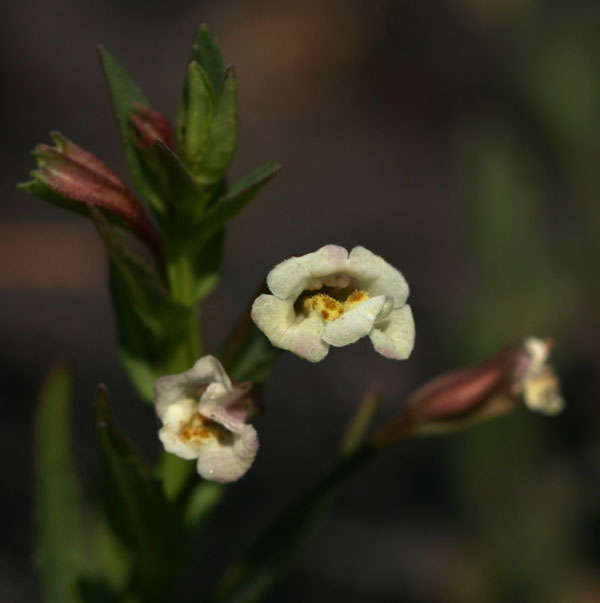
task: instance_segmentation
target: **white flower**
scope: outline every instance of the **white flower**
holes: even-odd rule
[[[250,468],[258,449],[258,438],[255,428],[247,423],[252,406],[251,400],[244,397],[249,388],[242,386],[234,386],[219,361],[215,357],[208,355],[198,360],[191,369],[180,374],[159,378],[155,385],[155,409],[163,425],[159,432],[159,437],[167,451],[185,459],[197,459],[197,471],[203,478],[224,483],[237,480]]]
[[[552,345],[549,341],[537,338],[532,337],[525,339],[524,346],[529,361],[524,363],[519,381],[525,404],[531,410],[551,415],[559,414],[564,408],[564,401],[561,394],[559,381],[551,366],[547,364]]]
[[[312,253],[287,259],[273,268],[267,276],[267,283],[272,295],[262,294],[255,301],[252,308],[252,319],[275,346],[291,351],[312,362],[320,361],[328,354],[330,344],[337,347],[350,344],[369,334],[376,351],[388,358],[405,359],[410,355],[414,344],[414,323],[410,307],[406,304],[409,288],[402,274],[383,259],[362,247],[355,247],[349,254],[345,248],[335,245],[327,245]]]

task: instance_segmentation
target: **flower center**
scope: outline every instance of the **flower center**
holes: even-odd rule
[[[218,423],[206,417],[197,411],[187,422],[183,424],[180,430],[180,438],[186,442],[199,444],[205,442],[210,439],[216,439],[222,444],[230,442],[232,438],[232,434],[228,430]]]
[[[360,303],[370,298],[366,291],[358,289],[348,291],[348,288],[344,289],[336,289],[332,287],[328,287],[312,295],[308,292],[303,293],[299,300],[301,309],[307,314],[316,313],[326,321],[333,321],[340,317],[344,312],[349,310]]]

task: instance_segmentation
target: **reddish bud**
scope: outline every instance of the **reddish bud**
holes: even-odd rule
[[[411,394],[406,404],[398,414],[374,434],[373,443],[379,447],[384,447],[405,436],[448,431],[483,419],[501,415],[516,409],[521,405],[521,396],[528,408],[548,414],[555,414],[562,409],[563,403],[559,390],[558,379],[546,362],[551,346],[550,342],[528,337],[522,344],[508,346],[492,357],[476,365],[444,374],[431,380]]]
[[[163,115],[156,111],[138,103],[134,105],[133,110],[129,117],[130,123],[136,143],[143,148],[149,149],[156,140],[161,140],[168,147],[173,149],[173,131],[169,122]]]
[[[130,229],[152,249],[158,260],[162,263],[162,243],[159,235],[141,203],[125,185],[107,166],[91,153],[82,149],[59,133],[52,132],[56,147],[40,144],[33,151],[39,167],[32,174],[36,180],[58,195],[73,209],[92,207],[100,209],[109,217],[115,219]]]

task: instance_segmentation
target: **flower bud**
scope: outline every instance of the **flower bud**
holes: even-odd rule
[[[52,132],[56,147],[43,144],[37,145],[33,152],[39,167],[31,173],[35,180],[20,186],[28,191],[53,201],[62,206],[77,211],[86,213],[90,207],[98,208],[110,218],[122,224],[131,230],[150,247],[160,261],[162,254],[162,244],[159,234],[149,218],[143,205],[114,173],[95,156],[81,148],[58,132]]]
[[[137,103],[133,106],[133,110],[129,117],[129,119],[135,142],[141,147],[148,150],[156,140],[161,140],[168,148],[173,149],[173,133],[171,125],[168,121],[161,113]]]
[[[508,346],[492,357],[476,365],[444,374],[431,380],[411,394],[406,404],[400,412],[373,435],[373,442],[378,448],[390,445],[399,439],[407,436],[450,431],[486,418],[490,418],[516,410],[523,402],[528,409],[551,415],[560,412],[564,405],[560,392],[559,381],[552,368],[546,364],[552,345],[551,341],[528,337],[523,343]]]

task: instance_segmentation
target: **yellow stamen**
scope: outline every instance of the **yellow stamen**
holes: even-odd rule
[[[200,444],[205,442],[210,439],[217,439],[220,443],[224,443],[231,438],[231,433],[221,425],[197,412],[196,412],[187,423],[183,424],[179,434],[182,440],[187,442]]]
[[[341,300],[324,293],[318,293],[305,297],[302,301],[302,308],[308,313],[316,313],[327,321],[333,321],[340,317],[345,311],[349,310],[358,304],[369,299],[369,295],[363,290],[353,290],[346,298]]]

